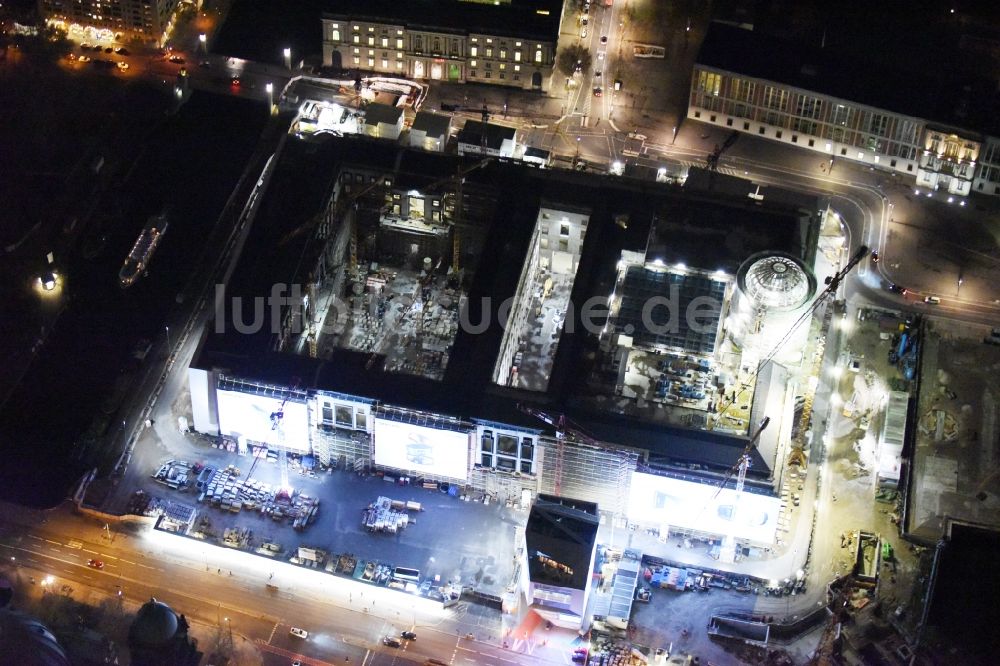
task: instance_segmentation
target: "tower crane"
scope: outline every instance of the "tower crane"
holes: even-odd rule
[[[276,431],[281,426],[284,416],[284,408],[294,391],[299,387],[301,380],[298,378],[293,378],[292,384],[286,393],[278,409],[270,414],[270,418],[272,425],[271,430]],[[281,476],[281,487],[286,490],[289,487],[288,482],[288,475],[286,451],[286,447],[282,446],[279,450],[279,464]],[[251,467],[251,474],[254,468]],[[256,466],[256,458],[254,464]]]
[[[735,525],[736,514],[739,509],[741,496],[744,489],[747,472],[752,463],[751,455],[762,433],[769,424],[770,418],[765,416],[761,421],[756,431],[749,440],[735,465],[729,471],[719,484],[710,504],[715,501],[735,473],[737,477],[733,502],[733,512],[730,518],[731,524]],[[735,560],[735,537],[732,533],[724,535],[721,549],[722,555],[727,557],[731,555]],[[723,561],[733,561],[727,559]]]
[[[554,427],[557,445],[555,467],[555,495],[561,495],[562,473],[565,440],[568,439],[592,446],[599,446],[598,442],[584,432],[564,414],[553,415],[524,404],[520,403],[516,406],[521,412],[538,419]]]

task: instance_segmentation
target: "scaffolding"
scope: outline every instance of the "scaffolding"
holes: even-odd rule
[[[546,464],[547,460],[558,461],[560,443],[554,439],[544,438],[539,440],[540,491],[569,498],[596,502],[601,510],[612,512],[616,517],[624,515],[632,474],[638,462],[638,452],[624,449],[614,449],[568,441],[562,443],[562,465]]]

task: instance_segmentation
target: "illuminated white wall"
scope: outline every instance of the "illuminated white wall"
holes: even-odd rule
[[[377,465],[413,472],[417,472],[461,480],[468,480],[469,437],[468,433],[430,428],[375,418],[374,423],[374,460]]]
[[[277,412],[281,406],[281,401],[274,398],[218,389],[217,394],[220,433],[234,437],[244,437],[250,440],[305,453],[310,451],[307,408],[305,403],[290,401],[286,402],[283,409],[284,414],[276,428],[270,414]]]
[[[746,492],[742,493],[736,507],[736,491],[726,488],[714,499],[718,486],[702,484],[637,472],[633,474],[628,505],[628,517],[631,522],[652,526],[666,526],[720,535],[729,535],[759,543],[774,543],[780,504],[779,499]]]

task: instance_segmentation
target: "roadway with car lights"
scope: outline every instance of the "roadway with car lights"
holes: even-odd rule
[[[428,609],[415,608],[407,595],[339,579],[323,581],[323,575],[286,565],[288,572],[279,572],[282,582],[280,589],[268,591],[263,567],[274,569],[274,563],[248,564],[231,556],[233,552],[219,547],[193,548],[180,541],[173,547],[149,536],[148,524],[137,527],[107,526],[74,513],[68,503],[43,514],[11,505],[5,506],[0,519],[0,563],[12,567],[15,586],[43,585],[69,593],[86,590],[109,596],[120,594],[138,604],[153,596],[195,620],[208,625],[218,625],[222,616],[228,617],[234,634],[255,643],[267,664],[285,664],[296,658],[304,664],[356,663],[372,665],[418,663],[433,657],[454,664],[560,663],[539,655],[526,660],[526,655],[514,654],[490,643],[468,638],[470,630],[463,621],[464,607]],[[292,627],[304,630],[305,637],[292,635]],[[383,644],[384,637],[399,641],[397,646]],[[100,568],[87,564],[97,559],[106,564]],[[403,638],[403,632],[415,632],[410,639]]]

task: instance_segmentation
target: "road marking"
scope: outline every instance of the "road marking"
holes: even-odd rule
[[[83,552],[85,552],[97,555],[99,554],[98,552],[87,549],[83,549],[82,548]]]
[[[44,541],[49,542],[47,543],[58,545],[62,545],[60,542],[51,540],[49,539],[44,539]]]

